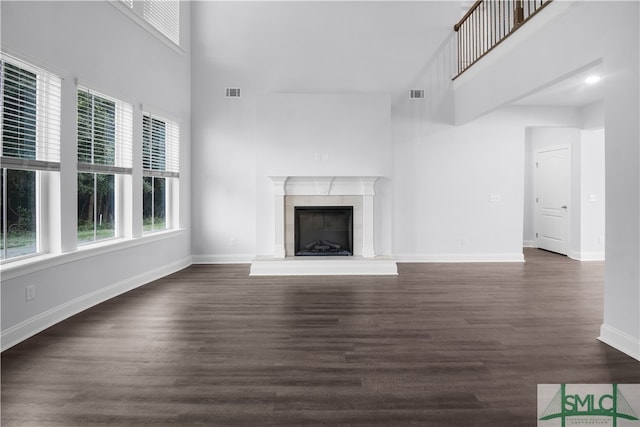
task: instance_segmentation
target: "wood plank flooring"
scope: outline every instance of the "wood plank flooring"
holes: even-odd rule
[[[603,293],[603,262],[581,263],[544,251],[526,250],[527,263],[483,264],[400,264],[398,277],[248,277],[248,265],[193,266],[95,307],[53,327],[2,354],[1,426],[189,426],[193,425],[308,426],[536,426],[536,388],[538,383],[640,383],[640,363],[596,340],[602,319]]]

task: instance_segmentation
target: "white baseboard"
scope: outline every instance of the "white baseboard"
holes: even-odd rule
[[[187,267],[191,264],[191,256],[181,260],[154,270],[127,279],[113,284],[93,292],[76,298],[33,317],[2,331],[0,339],[1,343],[0,348],[3,351],[72,316],[105,301]]]
[[[255,255],[241,254],[231,254],[227,255],[193,255],[192,258],[194,264],[250,264],[255,257]]]
[[[572,259],[582,261],[605,261],[605,252],[584,252],[572,251],[567,255]]]
[[[523,243],[523,247],[526,248],[534,248],[534,241],[532,240],[524,240]]]
[[[396,262],[416,262],[441,263],[470,262],[524,262],[524,257],[523,253],[491,253],[487,254],[408,254],[392,255]],[[259,256],[244,254],[228,254],[224,255],[192,255],[192,260],[193,264],[251,264],[255,259],[270,258],[269,256]]]
[[[396,261],[402,263],[422,263],[457,263],[480,262],[524,262],[524,255],[521,253],[498,253],[494,254],[488,253],[490,254],[405,254],[395,255]]]
[[[600,330],[600,334],[598,340],[640,361],[640,340],[636,337],[630,335],[613,327],[602,323]]]

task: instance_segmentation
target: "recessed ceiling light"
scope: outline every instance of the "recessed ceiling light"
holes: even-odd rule
[[[592,76],[588,76],[585,80],[585,83],[590,84],[594,84],[600,81],[601,77],[598,75],[590,75]]]

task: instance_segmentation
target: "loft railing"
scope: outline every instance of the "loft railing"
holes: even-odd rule
[[[458,34],[458,64],[457,77],[515,31],[553,0],[477,0],[459,22],[453,28]]]

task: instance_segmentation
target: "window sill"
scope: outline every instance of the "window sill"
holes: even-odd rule
[[[146,234],[142,237],[129,239],[113,239],[102,242],[80,246],[76,251],[59,254],[45,254],[37,255],[7,263],[0,265],[0,272],[2,277],[2,281],[13,279],[24,275],[78,261],[126,249],[137,247],[168,239],[180,237],[184,234],[185,229],[177,229]]]

